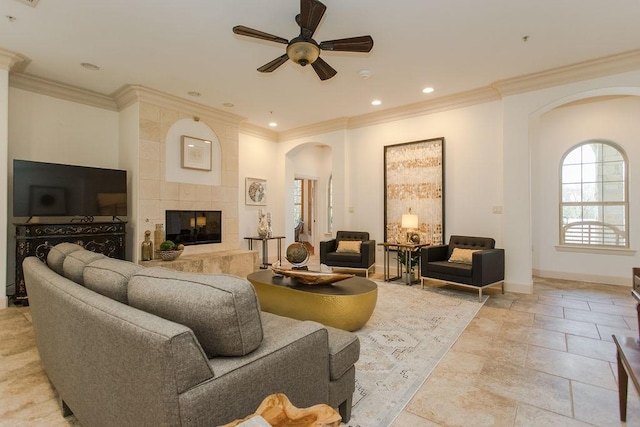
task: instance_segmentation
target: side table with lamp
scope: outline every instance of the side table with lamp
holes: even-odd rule
[[[402,215],[401,222],[401,228],[406,230],[406,242],[385,242],[378,244],[384,247],[384,281],[392,281],[402,279],[404,274],[405,284],[410,285],[416,281],[411,276],[413,265],[413,259],[417,258],[419,264],[420,248],[430,245],[427,243],[420,243],[420,234],[415,230],[419,228],[418,216],[412,213],[410,207],[408,213]],[[397,251],[396,276],[390,277],[390,251]],[[404,267],[402,272],[399,264],[403,264]]]

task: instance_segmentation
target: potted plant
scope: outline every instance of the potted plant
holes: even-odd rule
[[[397,253],[397,257],[399,262],[402,266],[402,277],[404,282],[411,283],[415,280],[415,276],[414,272],[415,268],[419,261],[419,256],[418,252],[407,250],[399,250]],[[410,276],[407,281],[407,269],[409,272]]]

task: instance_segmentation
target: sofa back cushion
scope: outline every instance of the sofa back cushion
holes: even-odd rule
[[[108,258],[101,258],[90,263],[84,268],[83,275],[84,286],[98,293],[128,305],[127,287],[130,277],[145,267],[127,261]]]
[[[223,356],[243,356],[256,349],[262,343],[263,333],[259,305],[254,288],[247,280],[235,276],[220,274],[197,274],[180,272],[157,267],[143,269],[131,277],[128,287],[128,297],[129,305],[184,325],[192,329],[208,357]]]
[[[469,249],[477,250],[494,249],[495,247],[495,240],[492,238],[465,236],[452,235],[449,242],[448,249],[448,258],[450,258],[452,254],[454,248]]]
[[[102,254],[93,252],[85,249],[71,252],[65,258],[63,262],[63,276],[79,284],[84,285],[83,275],[84,269],[88,264],[96,260],[106,258],[106,256]]]
[[[63,275],[63,264],[66,257],[69,253],[84,249],[79,245],[72,243],[64,242],[58,244],[51,248],[47,256],[47,265],[54,271],[60,275]]]
[[[369,234],[368,232],[354,231],[337,231],[336,236],[336,241],[365,241],[370,240]]]

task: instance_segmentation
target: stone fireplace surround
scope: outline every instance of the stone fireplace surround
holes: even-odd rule
[[[177,269],[195,271],[232,273],[236,267],[231,265],[230,259],[236,258],[244,264],[257,266],[257,253],[240,250],[238,193],[239,183],[239,168],[238,141],[239,127],[242,117],[214,109],[186,100],[139,86],[126,86],[114,96],[124,122],[130,123],[128,137],[121,138],[120,149],[124,167],[131,171],[131,202],[130,220],[131,252],[134,263],[140,259],[140,245],[144,238],[144,230],[155,230],[155,224],[165,224],[165,210],[222,210],[222,243],[187,246],[175,265]],[[167,181],[167,162],[180,162],[180,158],[168,158],[168,144],[179,144],[176,140],[168,139],[168,135],[176,134],[174,126],[178,126],[181,133],[196,137],[214,134],[220,147],[220,183],[211,184],[207,174],[202,173],[202,183]],[[163,266],[170,267],[169,262],[163,262]]]

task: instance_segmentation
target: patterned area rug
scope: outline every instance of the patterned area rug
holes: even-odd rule
[[[410,287],[403,284],[375,281],[378,285],[378,299],[375,311],[367,324],[357,332],[361,343],[360,359],[356,364],[356,388],[353,400],[352,418],[347,425],[353,427],[388,427],[414,395],[482,306],[487,297],[480,304],[476,293],[464,292],[439,288],[426,288],[422,290],[419,285]]]

